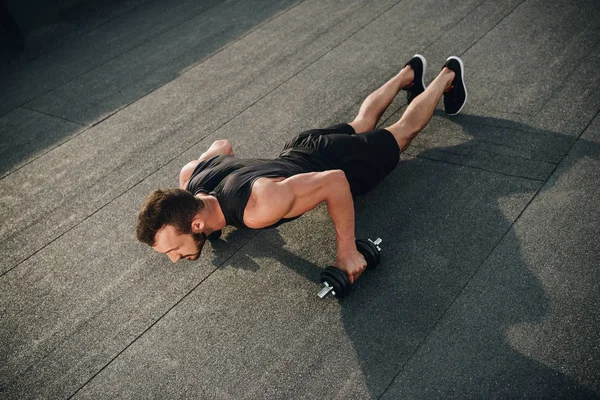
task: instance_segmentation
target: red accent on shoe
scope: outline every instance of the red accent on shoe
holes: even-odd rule
[[[451,85],[450,87],[446,89],[444,93],[446,93],[453,89],[455,87]]]

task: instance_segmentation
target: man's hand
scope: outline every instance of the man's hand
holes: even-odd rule
[[[272,225],[282,218],[292,218],[300,215],[312,209],[322,202],[326,202],[328,212],[332,219],[335,227],[337,248],[336,267],[346,272],[351,285],[366,268],[366,261],[363,255],[356,249],[355,236],[354,205],[349,183],[343,170],[329,170],[327,171],[307,173],[295,175],[289,178],[260,178],[255,181],[252,191],[244,212],[244,224],[250,228],[257,229]]]
[[[364,271],[366,269],[367,263],[363,255],[355,249],[356,250],[349,250],[342,253],[338,253],[336,260],[335,266],[341,270],[345,272],[349,280],[350,284],[353,284],[355,281]]]

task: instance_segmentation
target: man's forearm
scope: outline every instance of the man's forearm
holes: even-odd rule
[[[335,228],[338,254],[351,250],[356,250],[355,237],[355,223],[354,204],[349,184],[342,170],[340,172],[339,177],[336,179],[334,189],[329,191],[326,201],[328,212],[333,221]]]

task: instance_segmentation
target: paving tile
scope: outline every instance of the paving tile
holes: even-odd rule
[[[173,180],[170,174],[156,174],[55,240],[41,251],[32,256],[12,272],[0,277],[0,313],[1,317],[0,332],[0,385],[4,398],[66,398],[74,392],[187,294],[252,237],[252,232],[238,232],[234,243],[223,240],[205,246],[202,259],[196,263],[186,262],[174,265],[166,257],[137,242],[135,238],[136,215],[146,194],[154,188],[168,186]]]
[[[594,116],[600,105],[595,89],[600,83],[600,78],[594,69],[600,60],[600,27],[594,23],[597,10],[591,4],[565,4],[565,8],[558,6],[544,6],[544,16],[540,23],[553,35],[557,36],[554,45],[546,40],[530,41],[531,32],[519,34],[513,31],[515,25],[522,29],[524,20],[535,18],[538,2],[526,2],[515,9],[494,29],[468,50],[464,57],[469,100],[462,114],[446,119],[441,108],[430,124],[413,142],[408,154],[539,180],[546,180],[578,136]],[[560,26],[561,18],[582,21],[578,29],[565,22],[566,27],[553,30],[544,25]],[[400,118],[404,108],[389,117],[392,121]],[[546,64],[554,67],[546,74],[539,74]],[[561,78],[556,75],[562,70],[570,71]],[[490,48],[502,48],[503,51],[489,52]],[[519,56],[518,52],[527,53],[527,57]]]
[[[458,118],[448,118],[441,109],[426,128],[411,144],[406,153],[415,156],[492,171],[513,176],[519,176],[541,181],[546,180],[554,170],[558,162],[573,141],[571,136],[560,134],[556,132],[533,128],[532,126],[497,118],[472,115],[463,115]]]
[[[277,3],[261,0],[224,3],[206,10],[194,18],[190,19],[135,48],[86,73],[46,94],[37,98],[27,105],[32,108],[87,124],[101,120],[179,76],[182,72],[218,51],[231,42],[243,36],[260,24],[293,5],[295,0]]]
[[[575,145],[543,188],[465,288],[435,329],[398,375],[384,398],[446,399],[457,398],[561,398],[596,399],[600,395],[598,384],[600,380],[600,350],[598,343],[600,274],[597,267],[600,251],[597,239],[600,229],[600,219],[597,212],[600,176],[600,117]]]
[[[7,6],[11,11],[12,16],[20,27],[24,42],[24,46],[20,51],[3,55],[3,63],[0,67],[0,75],[11,74],[29,64],[37,57],[43,56],[60,51],[64,46],[77,41],[79,37],[84,36],[125,15],[135,13],[137,8],[143,5],[147,8],[152,5],[150,0],[130,0],[120,1],[112,0],[97,2],[62,4],[58,3],[50,5],[38,3],[34,1],[9,1]]]
[[[530,180],[419,159],[407,159],[373,192],[357,201],[358,237],[380,236],[384,239],[382,264],[358,281],[351,297],[338,302],[334,299],[322,301],[316,295],[321,268],[335,258],[335,234],[325,208],[321,207],[293,222],[274,230],[263,231],[79,392],[75,398],[103,398],[186,397],[192,392],[208,398],[313,398],[320,396],[331,398],[376,398],[387,386],[474,271],[509,227],[516,211],[522,209],[540,185]]]
[[[468,67],[469,103],[465,110],[467,114],[485,115],[512,120],[530,125],[536,128],[551,130],[576,137],[591,120],[599,105],[597,98],[590,93],[590,89],[598,86],[598,74],[593,72],[593,65],[597,65],[600,40],[600,27],[597,23],[600,11],[594,2],[584,1],[573,3],[566,1],[553,2],[527,1],[518,7],[498,25],[464,54],[464,61]]]
[[[597,200],[598,120],[593,121],[563,161],[564,155],[598,111],[598,11],[594,2],[470,1],[448,4],[431,1],[343,2],[304,1],[140,100],[0,180],[2,257],[0,283],[0,393],[8,398],[142,398],[380,398],[492,397],[496,394],[590,398],[597,378],[596,335],[598,234]],[[404,58],[424,49],[432,64],[444,59],[446,50],[461,53],[472,68],[470,99],[465,115],[451,119],[437,115],[392,175],[370,194],[356,201],[357,237],[383,237],[383,264],[359,280],[350,299],[321,301],[316,297],[320,269],[335,258],[334,230],[323,206],[278,229],[259,233],[230,230],[198,263],[172,266],[166,259],[134,241],[135,216],[145,194],[156,187],[173,186],[180,166],[203,151],[213,139],[230,138],[239,157],[264,157],[275,153],[295,131],[352,119],[363,98],[403,65]],[[91,119],[167,78],[169,69],[139,70],[146,78],[129,86],[127,62],[88,76],[93,88],[101,87],[113,70],[126,89],[114,98],[73,86],[79,97],[56,96],[76,104],[77,118]],[[384,118],[397,118],[406,101],[400,95]],[[530,69],[545,63],[557,67],[546,78]],[[508,107],[491,99],[494,90],[514,102]],[[503,70],[500,61],[521,56],[514,69]],[[562,159],[561,164],[534,202],[530,200]],[[528,78],[522,94],[512,88]],[[495,72],[505,85],[485,78]],[[138,54],[152,58],[151,46]],[[561,81],[560,67],[571,73]]]
[[[311,65],[283,84],[255,105],[229,122],[219,130],[219,134],[230,139],[235,147],[242,147],[244,156],[255,157],[276,152],[293,134],[304,130],[353,120],[363,100],[402,68],[408,58],[435,43],[447,30],[454,32],[453,25],[463,21],[463,17],[479,7],[497,9],[490,4],[467,1],[456,4],[441,4],[434,2],[402,1],[380,16]],[[407,103],[404,93],[400,93],[389,109],[396,110]],[[260,137],[264,140],[247,143],[246,137]],[[464,48],[472,45],[471,38],[462,39]],[[477,31],[482,31],[476,20],[471,20]],[[504,7],[504,13],[515,6],[509,3]],[[496,18],[501,19],[503,14],[495,12]],[[390,113],[385,113],[383,119],[389,118]]]
[[[211,8],[223,2],[214,0],[200,2],[188,0],[166,2],[152,1],[96,26],[97,22],[87,21],[88,30],[79,37],[72,38],[60,48],[42,55],[28,63],[22,65],[11,73],[5,73],[0,76],[0,84],[3,88],[0,92],[0,116],[17,107],[63,85],[105,63],[133,49]]]
[[[36,158],[82,131],[84,127],[78,124],[34,111],[23,108],[18,108],[0,118],[0,136],[3,140],[0,144],[0,177],[4,176],[9,173],[30,162]]]
[[[207,61],[190,70],[176,80],[141,99],[103,123],[97,125],[0,181],[0,188],[3,192],[1,216],[6,223],[0,227],[0,235],[4,256],[0,261],[0,270],[6,272],[64,232],[193,146],[201,142],[201,147],[207,148],[204,138],[326,52],[358,28],[342,24],[349,18],[358,23],[366,23],[390,7],[384,3],[370,8],[367,13],[358,3],[347,4],[343,7],[335,1],[320,3],[320,9],[310,4],[295,8],[280,21],[272,21],[274,28],[269,24]],[[248,57],[258,62],[251,67],[236,62],[235,57]],[[287,52],[275,52],[274,46],[279,47],[287,42]],[[321,21],[320,29],[316,31],[309,21]],[[32,199],[37,200],[35,209],[26,205]],[[201,151],[191,158],[197,158]]]

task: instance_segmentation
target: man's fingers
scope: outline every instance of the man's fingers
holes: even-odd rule
[[[358,266],[347,268],[343,268],[343,269],[346,273],[348,280],[350,284],[353,284],[366,269],[366,260],[363,265],[363,263],[362,263]],[[338,268],[342,269],[341,264],[340,262],[340,266]]]
[[[363,265],[362,267],[352,274],[352,278],[350,283],[353,284],[358,278],[365,270],[366,269],[366,265]]]

